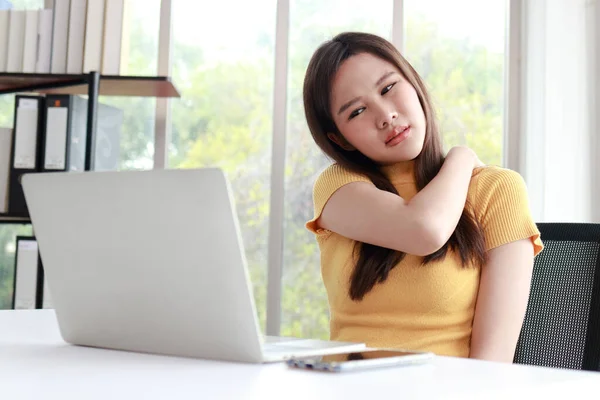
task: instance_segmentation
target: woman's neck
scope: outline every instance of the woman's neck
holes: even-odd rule
[[[388,165],[383,166],[379,169],[387,176],[390,181],[395,182],[403,181],[412,182],[415,180],[414,172],[414,168],[415,160],[411,160],[407,161],[403,161]]]

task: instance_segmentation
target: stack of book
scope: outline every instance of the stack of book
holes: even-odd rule
[[[126,0],[54,0],[54,6],[50,9],[28,10],[0,9],[0,72],[19,73],[31,73],[78,74],[97,71],[105,75],[120,75],[126,60],[128,35],[126,34],[127,4]]]

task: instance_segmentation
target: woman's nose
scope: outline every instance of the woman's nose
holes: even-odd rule
[[[377,124],[379,129],[385,129],[392,125],[394,120],[396,120],[398,116],[398,114],[395,110],[383,109],[380,111],[380,115]]]

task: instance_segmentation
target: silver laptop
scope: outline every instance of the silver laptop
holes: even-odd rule
[[[205,169],[67,173],[69,172],[25,174],[22,182],[61,334],[66,342],[79,345],[180,356],[247,362],[267,362],[284,360],[293,356],[318,355],[363,349],[365,344],[274,337],[272,343],[264,339],[260,331],[236,213],[228,180],[219,168]]]

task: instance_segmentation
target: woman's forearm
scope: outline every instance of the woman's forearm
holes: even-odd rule
[[[473,169],[478,160],[475,154],[469,149],[465,147],[454,147],[449,154],[436,177],[409,201],[408,206],[416,213],[423,216],[424,224],[430,231],[439,247],[443,246],[454,232],[465,206],[469,186]]]

